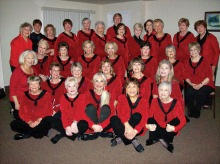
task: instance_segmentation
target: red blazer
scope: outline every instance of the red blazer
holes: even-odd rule
[[[60,57],[58,56],[56,56],[53,60],[53,62],[56,62],[60,64],[61,66],[61,70],[60,75],[64,78],[70,77],[72,76],[71,71],[71,65],[73,64],[74,60],[74,58],[73,57],[69,57],[67,61],[61,61]]]
[[[157,71],[158,65],[157,59],[155,57],[151,56],[147,59],[142,59],[145,64],[145,70],[143,72],[144,75],[151,78],[152,79],[154,79],[154,77]]]
[[[27,39],[27,43],[24,39],[20,33],[18,36],[11,41],[10,46],[11,44],[11,48],[10,61],[9,60],[10,65],[11,65],[15,67],[19,67],[20,63],[19,65],[19,59],[20,55],[23,51],[28,49],[31,50],[32,50],[32,42],[28,37]]]
[[[113,97],[113,101],[114,100],[118,101],[118,97],[122,94],[122,84],[120,78],[118,76],[115,76],[111,77],[111,78],[107,80],[107,84],[108,90],[111,95]]]
[[[78,92],[82,94],[86,92],[91,89],[93,89],[93,85],[90,79],[86,78],[87,77],[82,77],[81,81],[79,82],[78,83]]]
[[[77,53],[76,53],[78,45],[76,43],[76,39],[77,39],[75,34],[73,33],[72,32],[72,37],[71,37],[65,33],[64,32],[60,34],[57,39],[54,46],[54,56],[59,56],[58,46],[61,42],[65,42],[69,45],[68,56],[73,57],[75,60],[77,57]]]
[[[65,79],[62,78],[60,82],[56,84],[51,83],[50,80],[48,80],[42,83],[41,85],[41,89],[44,90],[45,90],[51,94],[53,99],[52,103],[53,107],[53,109],[56,113],[57,112],[60,110],[60,98],[65,92],[65,84],[64,86]]]
[[[78,62],[80,62],[82,64],[83,70],[82,76],[85,77],[86,77],[91,80],[92,80],[94,75],[98,72],[99,72],[100,62],[100,57],[95,54],[94,55],[92,58],[88,58],[83,55],[82,54],[79,58],[78,56]]]
[[[156,98],[152,100],[151,106],[149,112],[148,118],[152,117],[156,120],[160,127],[165,128],[166,128],[167,124],[168,123],[174,119],[177,118],[180,120],[180,124],[176,126],[174,132],[178,132],[183,128],[186,123],[185,115],[184,114],[181,103],[177,100],[176,104],[172,110],[167,114],[167,121],[165,121],[165,115],[161,109],[158,102],[157,98]],[[169,112],[168,111],[173,101],[169,102],[171,103],[165,103],[161,102],[165,112]]]
[[[190,58],[190,53],[188,49],[189,42],[190,43],[195,41],[194,36],[191,32],[189,32],[184,36],[180,36],[180,32],[179,32],[175,34],[173,38],[173,45],[175,46],[176,52],[176,59],[183,63]]]
[[[30,121],[35,121],[40,118],[43,118],[47,116],[52,116],[53,112],[52,103],[52,98],[51,94],[45,91],[43,91],[38,95],[33,95],[29,93],[28,94],[28,90],[24,95],[24,92],[20,103],[19,114],[20,118],[26,122],[27,123]],[[39,100],[35,101],[33,101],[30,99],[37,100],[35,99],[39,98]],[[30,98],[26,97],[29,96]]]
[[[185,72],[184,68],[185,68],[183,64],[183,63],[178,60],[175,61],[177,62],[172,63],[174,71],[174,75],[177,80],[178,78],[179,84],[180,84],[184,87]]]
[[[128,45],[127,43],[128,47],[130,56],[129,57],[129,62],[134,58],[139,56],[140,54],[141,56],[141,50],[140,46],[133,37],[129,37],[128,40]]]
[[[69,95],[65,94],[60,97],[60,104],[61,118],[64,129],[67,129],[65,128],[72,125],[73,121],[77,121],[77,122],[81,120],[82,118],[82,114],[85,110],[85,95],[81,94],[78,94],[74,99],[67,96]],[[72,105],[71,103],[72,101]]]
[[[208,62],[205,58],[202,57],[200,60],[201,60],[201,62],[195,70],[195,73],[193,68],[192,68],[190,64],[191,60],[190,58],[189,60],[185,62],[185,79],[190,79],[191,82],[196,84],[200,84],[205,78],[209,78],[209,83],[207,84],[206,85],[211,87],[215,89],[215,87],[212,77],[212,69]],[[194,67],[200,62],[196,63],[193,63],[192,61],[192,66]]]
[[[115,37],[117,36],[115,32],[115,29],[113,29],[117,27],[114,25],[110,27],[107,29],[106,35],[108,39],[109,40],[110,40]],[[127,38],[130,37],[131,37],[131,33],[129,28],[126,26],[124,27],[126,27],[126,31],[127,31],[125,35]]]
[[[204,44],[201,47],[200,55],[206,58],[206,60],[211,64],[209,65],[217,66],[217,65],[219,58],[219,52],[220,54],[219,48],[219,44],[216,37],[213,34],[209,33],[208,34],[208,35],[206,39]],[[196,39],[197,43],[199,37],[197,35]],[[205,35],[204,37],[206,37]]]
[[[155,56],[157,59],[158,63],[164,59],[168,59],[167,58],[165,51],[165,50],[167,46],[172,44],[171,35],[166,33],[165,33],[163,37],[159,38],[156,37],[156,35],[154,35],[151,41],[152,46],[151,50],[152,52],[152,56]]]
[[[76,42],[78,47],[77,48],[77,53],[78,57],[84,54],[84,50],[82,48],[83,42],[88,41],[86,40],[91,40],[92,36],[96,35],[95,34],[95,31],[92,29],[91,28],[91,32],[90,34],[86,33],[85,34],[82,30],[78,31],[77,35],[77,39]]]
[[[105,34],[104,37],[100,37],[99,35],[95,34],[96,35],[92,35],[91,40],[94,42],[95,46],[94,54],[96,54],[102,58],[108,55],[105,51],[105,45],[108,41],[107,42],[107,38]]]
[[[22,67],[17,67],[12,74],[10,79],[9,92],[10,90],[9,95],[9,100],[12,101],[13,101],[12,96],[17,96],[18,102],[20,103],[22,97],[24,92],[29,90],[29,87],[27,83],[28,77],[33,76],[33,75],[37,76],[39,75],[35,69],[33,67],[33,74],[28,74],[24,73],[22,69],[20,68]]]
[[[144,128],[147,121],[149,109],[149,101],[143,98],[141,98],[135,109],[132,109],[130,108],[136,104],[132,104],[132,106],[130,106],[130,105],[126,96],[126,95],[122,94],[124,95],[119,96],[118,100],[117,111],[118,116],[121,120],[123,124],[129,120],[131,116],[131,112],[134,113],[140,113],[142,116],[141,122],[134,128],[139,132]]]
[[[33,66],[37,71],[40,75],[41,74],[48,76],[50,75],[50,64],[51,64],[53,59],[50,57],[46,55],[43,59],[38,59],[38,63],[34,66]]]

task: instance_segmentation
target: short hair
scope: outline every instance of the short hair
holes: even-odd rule
[[[122,21],[122,15],[119,13],[115,13],[113,17],[113,22],[116,16],[119,16],[121,19]]]
[[[78,89],[78,82],[77,78],[73,77],[67,77],[67,79],[65,81],[65,88],[67,88],[67,85],[71,83],[74,83],[77,87]]]
[[[47,28],[51,27],[52,28],[54,32],[54,36],[56,36],[56,28],[51,24],[47,24],[44,29],[44,32],[47,37]]]
[[[159,23],[158,22],[162,24],[163,28],[164,26],[164,22],[160,19],[155,19],[153,23],[153,27],[155,24],[155,23]]]
[[[145,65],[142,59],[138,57],[136,57],[132,59],[129,65],[128,69],[129,71],[133,71],[133,66],[136,62],[137,63],[141,64],[141,71],[142,73],[145,69]]]
[[[81,63],[79,62],[73,62],[71,66],[71,73],[72,71],[72,70],[74,67],[82,69],[80,70],[83,71],[83,68]]]
[[[126,27],[123,23],[119,23],[116,27],[116,31],[115,31],[117,35],[118,33],[118,31],[121,26],[124,26],[125,31],[125,35],[127,32]]]
[[[143,27],[141,23],[137,23],[133,26],[133,30],[138,29],[136,28],[141,28],[142,31],[143,29]]]
[[[34,31],[33,30],[33,28],[31,24],[27,22],[25,22],[21,24],[19,28],[19,33],[21,33],[21,32],[25,27],[29,27],[30,28],[30,32]]]
[[[61,65],[60,64],[56,62],[52,62],[50,66],[50,69],[51,71],[53,67],[58,67],[61,71]]]
[[[148,22],[151,22],[152,24],[152,29],[153,27],[153,20],[152,19],[148,19],[144,24],[144,28],[147,33],[149,31],[146,30],[146,26]]]
[[[194,23],[194,27],[195,31],[197,31],[197,27],[201,25],[203,25],[207,30],[207,25],[206,21],[202,20],[199,20]]]
[[[95,24],[95,30],[97,28],[98,24],[104,25],[103,26],[105,30],[105,23],[102,21],[97,21]]]
[[[158,87],[158,91],[159,93],[159,88],[166,85],[167,86],[168,86],[170,90],[170,94],[172,91],[172,83],[168,81],[164,81],[160,83]]]
[[[137,78],[128,78],[125,82],[125,90],[129,84],[132,83],[136,85],[137,85],[138,89],[140,86],[139,82]]]
[[[105,51],[107,54],[107,50],[109,45],[113,45],[115,52],[116,53],[118,49],[118,45],[114,42],[110,42],[110,41],[106,43],[105,46]]]
[[[63,22],[63,26],[64,28],[65,24],[70,24],[72,27],[73,24],[71,20],[69,19],[64,19]]]
[[[33,22],[33,26],[36,24],[40,24],[42,27],[42,23],[41,20],[37,19],[36,18]]]
[[[81,22],[83,26],[84,21],[88,20],[90,23],[91,25],[91,20],[90,19],[86,17],[87,18],[83,18],[82,22]]]
[[[100,65],[99,72],[103,73],[102,70],[102,66],[106,63],[108,63],[109,64],[111,68],[110,69],[110,74],[111,76],[115,76],[113,64],[111,63],[109,59],[106,59],[102,61]]]
[[[24,64],[24,59],[28,53],[30,53],[34,55],[34,64],[32,65],[36,65],[38,63],[38,59],[36,53],[32,50],[27,49],[27,50],[24,51],[20,54],[19,59],[19,63],[20,65]]]
[[[188,46],[188,48],[189,52],[191,48],[195,46],[200,52],[201,48],[201,47],[199,43],[197,42],[191,42]]]
[[[65,47],[67,50],[68,52],[69,48],[69,45],[65,42],[60,42],[58,46],[58,51],[60,51],[61,47]]]
[[[148,41],[142,41],[140,46],[142,50],[143,47],[148,46],[151,50],[151,43]]]
[[[40,86],[41,84],[41,78],[37,76],[34,75],[29,77],[28,78],[27,82],[29,86],[30,84],[30,82],[34,81],[38,81]]]
[[[186,18],[181,18],[178,22],[178,26],[179,26],[183,23],[187,26],[191,25],[190,24],[188,19]]]
[[[46,45],[46,51],[49,47],[49,45],[47,41],[45,40],[40,40],[38,44],[38,47],[43,44]]]
[[[84,50],[86,44],[91,44],[92,48],[92,53],[94,51],[95,47],[95,45],[93,41],[89,40],[85,41],[84,41],[82,45],[82,49]]]
[[[165,50],[166,56],[168,53],[167,54],[168,49],[172,48],[174,50],[175,56],[176,54],[176,50],[174,45],[168,45]]]

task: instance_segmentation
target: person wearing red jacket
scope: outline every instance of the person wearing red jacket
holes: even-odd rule
[[[117,44],[114,42],[107,42],[105,46],[105,52],[109,55],[104,58],[101,60],[110,59],[108,60],[112,63],[114,70],[115,74],[121,79],[122,86],[124,83],[125,71],[124,58],[122,56],[118,55],[116,55],[116,51],[117,53],[118,48]]]
[[[56,56],[53,60],[53,62],[56,62],[60,64],[61,66],[61,70],[60,75],[64,78],[71,77],[71,69],[70,71],[71,66],[74,61],[74,58],[69,56],[69,45],[65,42],[61,42],[59,45],[59,56]]]
[[[172,44],[171,35],[167,33],[164,33],[163,30],[164,24],[162,20],[160,19],[155,19],[153,25],[156,32],[156,34],[148,41],[151,43],[152,47],[152,56],[155,56],[157,58],[158,62],[158,63],[164,59],[166,59],[167,58],[165,53],[165,49],[167,46]]]
[[[85,53],[83,55],[79,56],[77,61],[81,63],[83,68],[82,76],[85,77],[86,77],[91,80],[92,80],[93,76],[99,71],[100,61],[101,60],[99,56],[98,55],[93,53],[94,49],[95,49],[95,45],[94,44],[91,40],[88,40],[84,42],[82,47]]]
[[[106,31],[106,35],[108,39],[109,40],[110,40],[115,37],[117,36],[117,32],[116,28],[119,23],[122,23],[122,15],[119,13],[115,13],[113,17],[113,19],[114,25],[108,28],[107,33]],[[126,26],[125,26],[127,33],[124,35],[128,38],[131,37],[131,33],[128,27]]]
[[[36,69],[33,68],[33,65],[36,65],[38,60],[35,52],[31,50],[24,50],[26,51],[22,52],[19,58],[19,62],[20,66],[16,68],[12,74],[10,79],[9,92],[9,98],[11,105],[13,114],[15,119],[19,119],[18,111],[19,111],[21,99],[22,99],[23,93],[29,89],[27,82],[28,78],[29,77],[33,75],[37,76],[38,74],[36,70]]]
[[[139,82],[139,93],[141,97],[149,101],[150,100],[151,92],[151,82],[152,80],[148,77],[143,74],[143,72],[145,69],[145,65],[142,59],[138,57],[134,58],[130,63],[129,66],[129,70],[132,74],[127,78],[137,78]]]
[[[12,72],[16,69],[15,68],[19,67],[19,57],[22,52],[28,49],[31,50],[32,50],[32,41],[27,37],[29,37],[31,32],[32,32],[33,28],[30,23],[24,22],[26,23],[21,24],[19,30],[20,34],[15,38],[11,41],[10,46],[11,46],[10,59],[9,63],[10,63],[11,70]]]
[[[146,128],[149,129],[149,138],[146,142],[146,146],[149,146],[159,141],[169,152],[173,153],[174,146],[172,144],[174,136],[178,134],[181,129],[183,128],[186,123],[186,121],[182,107],[181,103],[177,100],[174,98],[170,97],[172,90],[172,85],[171,83],[167,81],[163,81],[159,86],[159,97],[152,100],[151,106],[148,114]]]
[[[107,56],[107,53],[105,51],[105,45],[107,42],[107,38],[105,34],[104,33],[105,29],[105,25],[103,21],[97,21],[95,24],[96,34],[92,36],[91,40],[94,42],[95,46],[95,48],[94,53],[101,57],[102,58]]]
[[[146,32],[146,35],[144,35],[144,41],[149,41],[151,37],[152,39],[153,35],[157,34],[156,33],[154,29],[153,28],[153,20],[152,19],[148,19],[144,24],[144,28]]]
[[[99,137],[99,136],[113,138],[112,128],[111,127],[110,122],[110,118],[115,115],[115,111],[113,98],[105,88],[107,85],[107,79],[104,74],[100,73],[96,73],[93,78],[93,84],[94,88],[93,90],[89,90],[86,94],[85,102],[86,106],[86,110],[82,112],[83,118],[85,120],[88,122],[89,128],[81,137],[82,140],[93,140]]]
[[[73,77],[77,78],[78,84],[78,92],[80,93],[84,93],[91,89],[93,89],[93,85],[91,81],[91,80],[86,77],[84,77],[82,76],[83,68],[81,63],[79,62],[74,62],[71,66],[71,73]]]
[[[91,24],[91,20],[88,18],[84,18],[82,21],[83,29],[78,31],[77,35],[77,39],[76,42],[78,47],[77,49],[77,53],[78,57],[84,54],[83,48],[81,47],[83,47],[83,43],[88,40],[92,41],[91,40],[94,35],[95,35],[95,31],[92,29],[90,29]]]
[[[179,32],[176,33],[173,38],[173,45],[175,46],[176,52],[176,59],[183,63],[184,64],[186,60],[188,60],[190,58],[190,54],[188,50],[188,47],[189,43],[193,42],[195,39],[194,40],[194,36],[189,30],[188,32],[188,28],[190,24],[188,19],[186,18],[181,18],[178,23],[179,28]]]
[[[26,139],[31,137],[31,136],[35,138],[43,138],[43,137],[48,135],[48,132],[51,127],[50,121],[53,113],[52,104],[52,95],[44,90],[40,90],[40,86],[41,82],[40,78],[37,76],[30,76],[27,82],[29,86],[29,91],[24,92],[21,99],[20,104],[19,115],[21,119],[12,121],[10,124],[12,130],[19,133],[20,134],[16,134],[13,138],[15,140]]]
[[[207,24],[204,20],[200,20],[196,22],[195,21],[194,28],[198,33],[199,35],[195,38],[198,43],[199,43],[201,48],[200,55],[202,56],[208,61],[212,68],[213,78],[214,82],[215,80],[216,75],[217,71],[216,68],[218,63],[220,50],[219,47],[219,42],[218,42],[216,37],[212,34],[207,31]]]
[[[186,61],[185,65],[186,78],[185,76],[186,81],[189,85],[186,89],[186,102],[188,106],[189,112],[189,116],[192,117],[199,118],[200,116],[200,111],[202,106],[205,105],[209,105],[207,104],[206,103],[206,99],[207,101],[209,95],[215,90],[215,86],[212,77],[212,69],[210,65],[209,61],[207,61],[207,58],[200,56],[200,48],[201,50],[200,44],[196,42],[193,42],[189,44],[189,49],[191,57],[188,61]]]
[[[135,78],[130,78],[125,82],[126,95],[124,94],[120,96],[118,100],[117,111],[117,116],[115,116],[111,117],[110,121],[116,136],[115,138],[111,140],[111,146],[113,147],[117,145],[123,141],[125,145],[132,143],[137,152],[143,152],[144,150],[143,146],[141,144],[136,138],[136,136],[140,135],[142,133],[147,120],[145,119],[148,117],[149,103],[146,99],[143,98],[138,94],[139,90],[139,81]]]
[[[59,35],[54,46],[54,59],[57,56],[59,56],[59,44],[62,42],[66,42],[69,46],[69,53],[68,55],[74,59],[77,59],[77,52],[76,54],[78,46],[76,42],[77,38],[75,34],[71,32],[71,31],[73,24],[71,20],[69,19],[65,19],[63,22],[64,32]]]
[[[65,85],[67,92],[60,97],[60,103],[61,119],[57,119],[53,118],[51,122],[53,128],[60,132],[60,134],[55,135],[51,140],[52,144],[56,144],[61,138],[66,137],[71,140],[74,141],[76,137],[85,133],[88,128],[88,122],[84,120],[82,120],[82,111],[85,110],[86,106],[85,101],[85,97],[83,94],[79,94],[78,91],[78,83],[77,78],[73,77],[68,77],[65,82]]]

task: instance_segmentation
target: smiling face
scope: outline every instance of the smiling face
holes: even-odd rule
[[[33,27],[34,27],[34,31],[37,33],[41,33],[40,32],[42,26],[38,23],[35,23]]]
[[[38,92],[40,88],[40,86],[39,81],[32,81],[29,83],[29,87],[30,93],[32,93],[33,94]]]
[[[102,67],[102,72],[106,75],[110,75],[111,71],[111,67],[109,63],[108,64],[107,62],[103,64]]]
[[[68,56],[68,51],[66,47],[60,47],[59,53],[61,57],[62,56],[65,57],[63,56]]]
[[[53,66],[51,70],[50,69],[50,73],[52,77],[52,79],[56,79],[60,77],[60,68],[56,66]]]
[[[96,28],[96,32],[99,34],[104,34],[104,26],[100,23],[99,23]]]
[[[198,34],[203,35],[206,33],[206,27],[205,29],[204,25],[199,25],[198,27],[197,25],[197,29],[196,27]]]
[[[168,77],[169,73],[170,75],[171,70],[169,66],[170,65],[168,65],[164,63],[164,64],[161,65],[159,69],[159,73],[161,77]]]
[[[134,97],[138,95],[139,89],[137,85],[131,82],[130,82],[126,88],[126,94],[130,97]]]
[[[116,26],[120,23],[121,23],[122,20],[120,16],[115,16],[113,21],[114,21],[115,26]]]
[[[135,36],[139,38],[142,32],[142,29],[140,28],[135,28],[134,32]]]
[[[157,33],[159,33],[163,32],[163,27],[162,23],[158,22],[155,22],[154,24],[154,28]]]
[[[38,54],[42,55],[46,53],[47,47],[45,44],[40,44],[38,47]]]
[[[21,34],[24,38],[28,38],[31,33],[31,30],[29,26],[26,26],[28,27],[24,27],[21,31]]]
[[[171,91],[170,87],[167,85],[164,85],[160,86],[158,90],[160,100],[161,99],[166,99],[170,97]]]
[[[141,55],[144,57],[145,57],[149,56],[150,52],[150,47],[149,46],[146,46],[142,47],[141,51]]]
[[[34,55],[32,53],[28,53],[24,58],[24,65],[25,65],[29,67],[31,67],[34,63]]]
[[[66,86],[67,93],[73,96],[78,94],[78,86],[79,85],[75,84],[75,82],[69,82]]]
[[[71,72],[73,76],[73,77],[80,78],[82,77],[82,72],[81,68],[77,67],[73,67],[71,71]]]
[[[199,52],[198,48],[195,47],[197,46],[192,46],[190,49],[190,56],[195,58],[195,57],[199,56]]]
[[[152,21],[151,23],[150,21],[146,23],[146,29],[147,31],[152,32],[153,30],[153,26]]]
[[[90,25],[91,25],[89,20],[87,19],[88,20],[84,20],[82,26],[83,24],[84,29],[88,29],[86,30],[90,29]]]
[[[71,24],[67,23],[64,25],[64,30],[68,32],[71,32],[72,27]]]
[[[114,55],[115,53],[114,45],[113,44],[109,44],[107,48],[107,54],[110,55]]]
[[[173,48],[169,48],[168,50],[167,48],[167,54],[168,58],[175,58],[175,52]]]
[[[85,44],[84,49],[85,53],[87,54],[91,54],[92,52],[92,45],[90,43],[86,43],[88,44]]]
[[[188,31],[188,25],[187,27],[185,23],[181,23],[179,26],[179,31],[182,32]]]
[[[141,63],[134,63],[132,68],[134,73],[140,73],[141,71]]]
[[[53,37],[54,35],[54,31],[52,27],[47,27],[46,31],[46,35],[49,37]]]
[[[94,89],[94,90],[101,91],[99,90],[104,90],[105,84],[105,82],[103,78],[101,77],[103,76],[99,76],[93,81]]]
[[[125,26],[123,25],[119,27],[118,32],[117,30],[118,35],[123,36],[125,33]]]

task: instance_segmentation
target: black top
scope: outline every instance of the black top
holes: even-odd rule
[[[41,34],[35,34],[37,33],[33,32],[30,34],[30,38],[33,44],[32,46],[32,50],[36,52],[38,52],[38,45],[39,41],[43,38],[45,38],[45,36],[44,35],[40,33]]]

